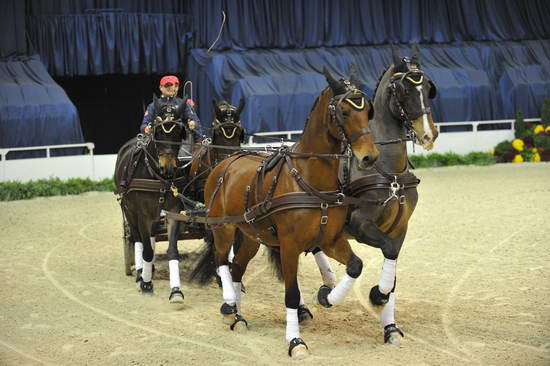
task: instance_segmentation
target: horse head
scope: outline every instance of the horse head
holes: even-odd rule
[[[245,104],[244,98],[241,98],[238,108],[224,101],[217,103],[214,99],[213,102],[215,113],[215,118],[212,124],[212,139],[214,145],[233,146],[239,146],[244,140],[245,132],[240,120],[240,116]]]
[[[393,115],[398,119],[404,121],[406,129],[415,131],[415,142],[427,150],[431,150],[438,135],[432,116],[430,102],[437,94],[437,89],[435,85],[421,69],[420,64],[420,55],[418,47],[414,44],[412,57],[400,57],[396,48],[392,46],[392,54],[394,69],[389,82],[390,96],[389,105]]]
[[[168,105],[161,105],[155,95],[153,101],[157,112],[153,119],[152,132],[152,139],[156,148],[158,159],[158,164],[161,175],[173,176],[177,165],[177,156],[182,140],[186,138],[186,131],[182,121],[183,109],[186,105],[183,103],[176,107]]]
[[[322,93],[320,107],[327,103],[328,118],[324,118],[327,122],[327,128],[331,136],[345,144],[350,146],[353,153],[358,160],[360,169],[365,169],[373,165],[379,154],[377,149],[374,144],[374,140],[369,127],[369,120],[374,117],[374,109],[371,102],[358,87],[358,79],[354,64],[351,66],[351,79],[334,79],[328,71],[324,68],[323,73],[330,87]]]

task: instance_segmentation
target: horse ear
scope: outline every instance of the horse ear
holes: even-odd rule
[[[412,55],[411,59],[418,65],[420,65],[420,51],[418,45],[419,44],[413,44],[412,47]]]
[[[214,107],[215,115],[218,120],[220,120],[221,116],[221,110],[219,109],[217,101],[214,99],[212,99],[213,107]]]
[[[399,55],[397,48],[392,44],[391,47],[393,63],[396,68],[402,61],[400,56]]]
[[[323,67],[323,73],[329,85],[333,91],[333,94],[336,94],[339,88],[340,89],[341,88],[339,82],[335,80],[325,67]]]
[[[240,116],[240,115],[243,109],[244,109],[245,103],[245,99],[243,98],[241,98],[239,104],[238,108],[236,112],[237,116],[241,117]]]
[[[362,84],[360,80],[359,79],[359,75],[356,64],[354,63],[352,63],[349,68],[350,80],[351,83],[361,88]]]

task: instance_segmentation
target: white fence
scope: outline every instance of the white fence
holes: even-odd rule
[[[83,144],[60,145],[18,148],[8,148],[0,149],[1,164],[0,171],[0,181],[8,181],[12,180],[24,182],[32,180],[56,177],[63,179],[78,177],[96,180],[107,178],[112,178],[116,159],[116,154],[98,155],[93,155],[94,143],[85,143]],[[413,153],[411,142],[408,147],[408,152],[416,154],[454,152],[460,154],[464,154],[475,151],[488,151],[495,147],[501,141],[514,139],[513,120],[495,120],[487,121],[440,123],[436,123],[440,133],[433,150],[427,152],[421,147],[417,145]],[[32,150],[46,150],[46,158],[6,160],[7,153],[14,151],[28,151]],[[88,148],[88,154],[72,156],[50,157],[50,149],[76,148]],[[295,140],[302,134],[301,130],[254,134],[261,137],[291,139]],[[259,142],[259,138],[250,136],[245,146],[278,146],[282,143],[275,140],[270,143]],[[464,132],[450,132],[440,131],[447,126],[470,126],[472,131]],[[509,124],[504,129],[480,130],[479,126],[489,124]],[[526,119],[525,122],[534,122],[540,119]]]

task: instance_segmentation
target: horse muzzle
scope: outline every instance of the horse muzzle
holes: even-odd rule
[[[160,171],[161,175],[172,176],[174,173],[177,167],[177,156],[173,154],[160,154],[159,157],[159,163]]]

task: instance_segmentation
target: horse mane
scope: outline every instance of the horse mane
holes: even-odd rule
[[[387,66],[381,74],[377,82],[376,86],[374,90],[373,97],[373,103],[375,102],[377,94],[377,91],[380,84],[386,73],[393,65],[394,64],[391,64]]]
[[[320,99],[323,95],[328,88],[329,90],[329,87],[326,87],[326,88],[322,90],[320,95],[316,98],[312,107],[309,113],[303,128],[303,130],[304,132],[311,118],[311,115],[313,111],[316,107],[319,102]]]

